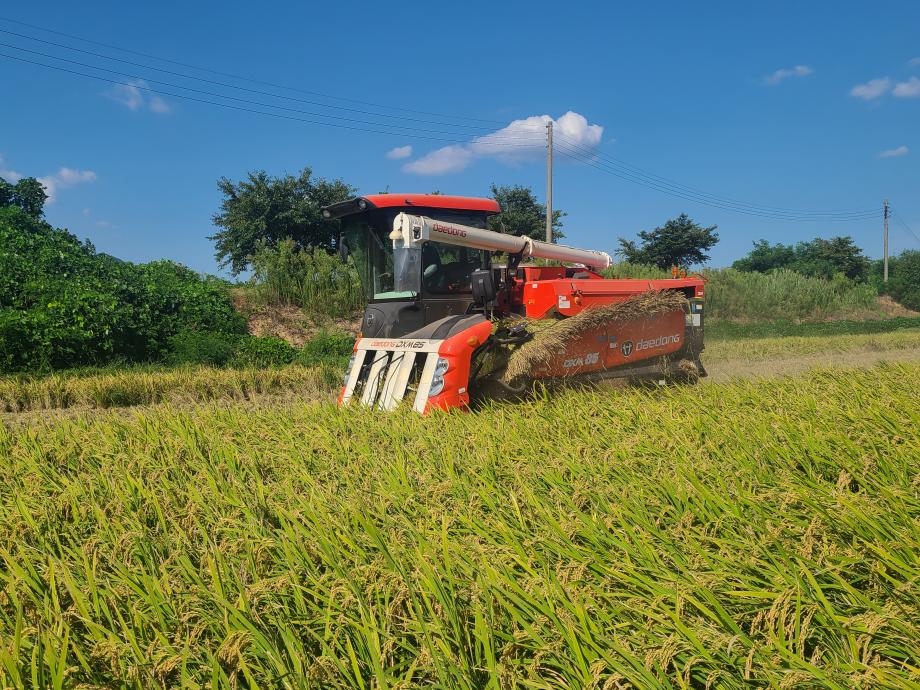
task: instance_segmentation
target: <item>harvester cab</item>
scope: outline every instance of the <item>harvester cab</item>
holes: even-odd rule
[[[358,399],[363,404],[391,410],[409,397],[416,412],[468,406],[474,391],[491,386],[518,393],[532,380],[652,376],[659,378],[694,378],[705,373],[698,359],[702,346],[703,279],[631,280],[605,279],[599,272],[611,264],[606,253],[552,244],[487,230],[489,217],[501,211],[495,200],[451,196],[379,194],[361,197],[323,208],[325,218],[341,220],[340,251],[357,269],[368,303],[339,398],[341,405]],[[539,266],[523,263],[532,257],[571,265]]]

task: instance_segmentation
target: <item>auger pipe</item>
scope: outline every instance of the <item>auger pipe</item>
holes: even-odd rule
[[[436,220],[427,217],[401,213],[396,216],[390,239],[403,242],[408,246],[419,246],[427,241],[432,241],[484,250],[505,252],[513,254],[521,252],[525,258],[543,258],[562,262],[583,264],[594,269],[605,269],[612,263],[611,258],[607,253],[598,251],[581,249],[558,244],[552,244],[522,236],[515,236],[449,222]]]

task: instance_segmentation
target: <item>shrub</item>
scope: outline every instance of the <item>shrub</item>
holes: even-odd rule
[[[252,258],[257,298],[266,303],[298,306],[313,315],[336,316],[349,315],[361,310],[365,303],[365,296],[356,270],[350,261],[344,265],[340,259],[321,250],[298,249],[292,240],[286,240],[271,248],[262,244]]]
[[[882,283],[882,264],[879,260],[875,269],[876,278],[880,291],[885,292],[902,305],[910,309],[920,311],[920,251],[910,250],[889,258],[889,281],[886,285]]]
[[[196,365],[225,366],[233,354],[235,345],[240,337],[219,333],[184,329],[169,339],[169,350],[165,358],[166,362],[172,365]]]
[[[266,337],[247,336],[239,339],[236,343],[229,361],[230,365],[236,367],[273,367],[291,364],[297,356],[297,350],[283,339],[272,336]]]
[[[354,337],[344,332],[332,332],[322,331],[305,343],[301,351],[297,354],[296,362],[305,366],[328,365],[344,367],[353,351]]]
[[[64,368],[85,365],[98,365],[119,361],[148,361],[161,358],[169,351],[169,339],[184,329],[232,334],[245,332],[245,322],[233,309],[226,283],[214,278],[204,278],[187,268],[166,260],[138,266],[97,252],[89,242],[81,242],[67,230],[57,229],[15,207],[0,208],[0,370],[11,371]]]

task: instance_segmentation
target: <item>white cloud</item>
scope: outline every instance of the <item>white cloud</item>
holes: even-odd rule
[[[596,124],[590,124],[583,115],[570,111],[555,120],[547,115],[533,116],[513,121],[507,126],[492,133],[473,139],[470,143],[442,147],[404,165],[403,171],[424,175],[438,175],[461,171],[478,159],[491,157],[510,165],[524,160],[540,158],[544,155],[546,126],[552,120],[554,124],[554,133],[562,147],[578,146],[582,149],[595,149],[601,143],[603,127]]]
[[[16,171],[4,167],[4,159],[2,155],[0,155],[0,177],[9,183],[15,183],[23,177],[21,174]]]
[[[920,97],[920,78],[913,76],[906,81],[897,83],[893,90],[893,94],[895,97],[906,98],[913,98]]]
[[[395,160],[407,158],[411,156],[413,152],[413,147],[409,145],[392,148],[386,154],[387,159]]]
[[[95,181],[97,177],[95,172],[87,170],[80,170],[62,167],[55,176],[60,186],[65,187],[71,186],[82,183]]]
[[[450,145],[431,152],[422,157],[403,166],[403,171],[424,175],[438,175],[461,171],[470,165],[474,156],[468,145]]]
[[[891,88],[891,79],[885,77],[870,80],[864,84],[860,84],[853,87],[850,92],[851,96],[867,100],[873,100],[887,93]]]
[[[155,95],[153,95],[148,98],[148,104],[151,111],[155,113],[162,114],[169,113],[171,110],[171,106],[161,98]]]
[[[82,170],[65,167],[61,167],[57,173],[36,178],[44,187],[48,197],[47,202],[52,204],[55,199],[58,190],[94,181],[98,178],[95,172],[88,170]],[[0,177],[9,182],[14,183],[23,178],[23,175],[13,170],[3,169],[4,158],[0,155]],[[83,216],[90,216],[91,210],[86,207],[83,211]]]
[[[95,172],[88,170],[79,170],[65,167],[61,167],[57,173],[50,175],[36,178],[43,185],[48,196],[47,203],[54,203],[58,191],[79,184],[96,181],[97,177]]]
[[[916,57],[909,60],[908,63],[911,66],[920,66],[920,57]]]
[[[157,114],[163,114],[171,112],[171,106],[161,98],[147,90],[148,85],[144,80],[136,79],[124,84],[118,84],[105,92],[106,96],[135,112],[146,108]]]
[[[878,154],[878,158],[891,158],[905,156],[909,154],[909,148],[905,145],[901,145],[896,148],[882,151]]]
[[[785,68],[779,69],[764,78],[764,82],[769,85],[776,85],[790,77],[803,78],[813,73],[813,69],[806,65],[797,65],[791,68]]]

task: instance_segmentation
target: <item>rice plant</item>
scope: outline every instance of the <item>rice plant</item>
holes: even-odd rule
[[[798,378],[655,390],[575,391],[467,414],[411,415],[285,402],[255,408],[223,402],[181,408],[163,405],[130,415],[85,415],[0,428],[0,687],[548,688],[916,688],[920,682],[920,465],[920,365],[897,365],[866,370],[817,372]]]
[[[228,369],[205,367],[156,370],[114,370],[91,375],[62,373],[43,376],[23,376],[0,378],[0,412],[16,412],[77,407],[107,408],[157,404],[162,402],[187,403],[214,400],[247,400],[257,396],[295,393],[302,399],[327,398],[340,379],[339,367],[328,365],[310,367],[292,365],[282,368],[258,368]]]

